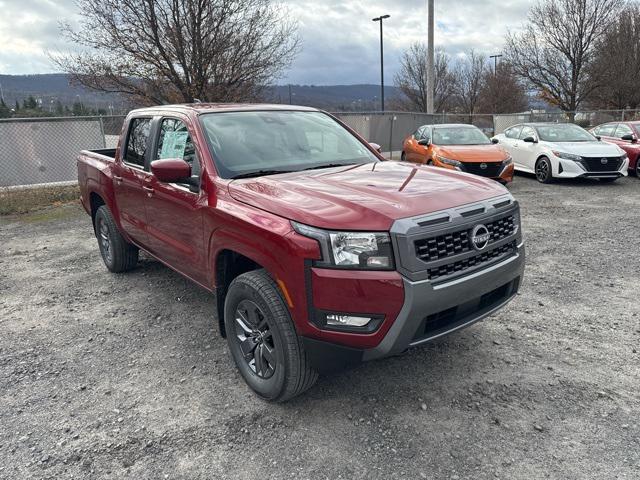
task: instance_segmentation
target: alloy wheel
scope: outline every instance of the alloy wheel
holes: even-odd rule
[[[549,173],[549,165],[547,161],[545,160],[540,160],[537,165],[536,168],[536,173],[537,179],[541,182],[543,182],[547,180]]]
[[[235,333],[243,358],[253,373],[264,380],[270,378],[275,372],[277,361],[274,339],[265,315],[261,308],[251,300],[242,300],[237,306],[235,314]]]
[[[109,229],[104,218],[100,218],[98,226],[99,240],[102,253],[107,263],[111,263],[113,258],[112,247],[111,249],[112,244]]]

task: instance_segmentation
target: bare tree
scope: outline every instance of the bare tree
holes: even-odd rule
[[[497,67],[495,71],[486,68],[482,82],[477,107],[477,111],[481,113],[510,113],[521,112],[527,109],[529,105],[527,94],[525,89],[518,77],[514,74],[511,65],[507,62],[503,61]]]
[[[590,103],[595,107],[621,109],[629,107],[634,109],[640,107],[640,6],[634,4],[626,6],[611,25],[597,44],[593,63],[589,71],[593,79],[598,83]]]
[[[49,54],[59,67],[71,74],[72,80],[95,90],[124,94],[138,103],[153,104],[176,102],[250,100],[260,96],[264,88],[288,66],[297,52],[299,43],[295,24],[288,19],[286,10],[265,0],[77,0],[83,18],[80,30],[74,30],[68,25],[62,25],[63,34],[83,48],[79,53]]]
[[[506,48],[507,60],[512,64],[514,71],[538,91],[541,98],[565,111],[575,111],[593,92],[596,84],[588,73],[588,66],[593,59],[594,47],[608,29],[625,0],[542,0],[530,9],[528,17],[528,24],[522,33],[508,33],[506,40]]]
[[[484,78],[488,68],[487,60],[485,56],[477,54],[474,50],[471,50],[464,59],[459,62],[455,70],[456,83],[454,89],[457,101],[461,110],[470,115],[476,113]]]
[[[402,55],[400,70],[395,77],[395,84],[403,93],[406,97],[404,108],[421,112],[427,112],[428,71],[427,66],[427,48],[425,44],[417,42],[411,45],[409,49]],[[435,57],[435,82],[434,107],[436,112],[442,112],[448,108],[454,91],[455,80],[450,69],[450,58],[443,50],[437,50]]]

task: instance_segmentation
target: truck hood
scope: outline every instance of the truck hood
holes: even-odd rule
[[[584,156],[588,157],[597,156],[609,157],[622,155],[625,152],[616,145],[598,141],[594,141],[592,142],[541,142],[552,150]]]
[[[239,201],[301,223],[322,228],[333,229],[382,231],[389,230],[394,220],[433,212],[483,200],[505,194],[507,190],[497,182],[468,174],[449,170],[391,161],[273,175],[249,179],[235,180],[229,183],[229,190],[232,197]]]
[[[489,144],[487,145],[448,146],[434,146],[436,153],[448,158],[464,162],[503,162],[508,156],[504,149],[497,145]]]

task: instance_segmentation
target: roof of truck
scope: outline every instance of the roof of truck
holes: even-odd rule
[[[189,112],[194,112],[198,114],[228,111],[263,111],[267,110],[272,111],[317,111],[318,109],[302,106],[277,104],[257,103],[193,103],[189,104],[181,104],[161,105],[137,109],[132,111],[132,113],[139,113],[150,112],[160,110],[164,111]]]

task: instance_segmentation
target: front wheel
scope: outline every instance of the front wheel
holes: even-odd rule
[[[553,183],[552,166],[550,160],[546,157],[541,157],[536,163],[535,172],[536,178],[539,182],[545,184]]]
[[[636,161],[636,165],[635,172],[637,178],[640,179],[640,156]]]
[[[232,281],[225,300],[224,319],[228,344],[234,361],[245,381],[256,394],[266,400],[276,402],[282,402],[297,396],[311,387],[317,379],[317,373],[310,367],[301,341],[296,332],[287,307],[274,281],[264,269],[243,273]]]
[[[407,161],[406,157],[406,153],[403,151],[401,154],[400,160],[403,162],[406,162]]]

